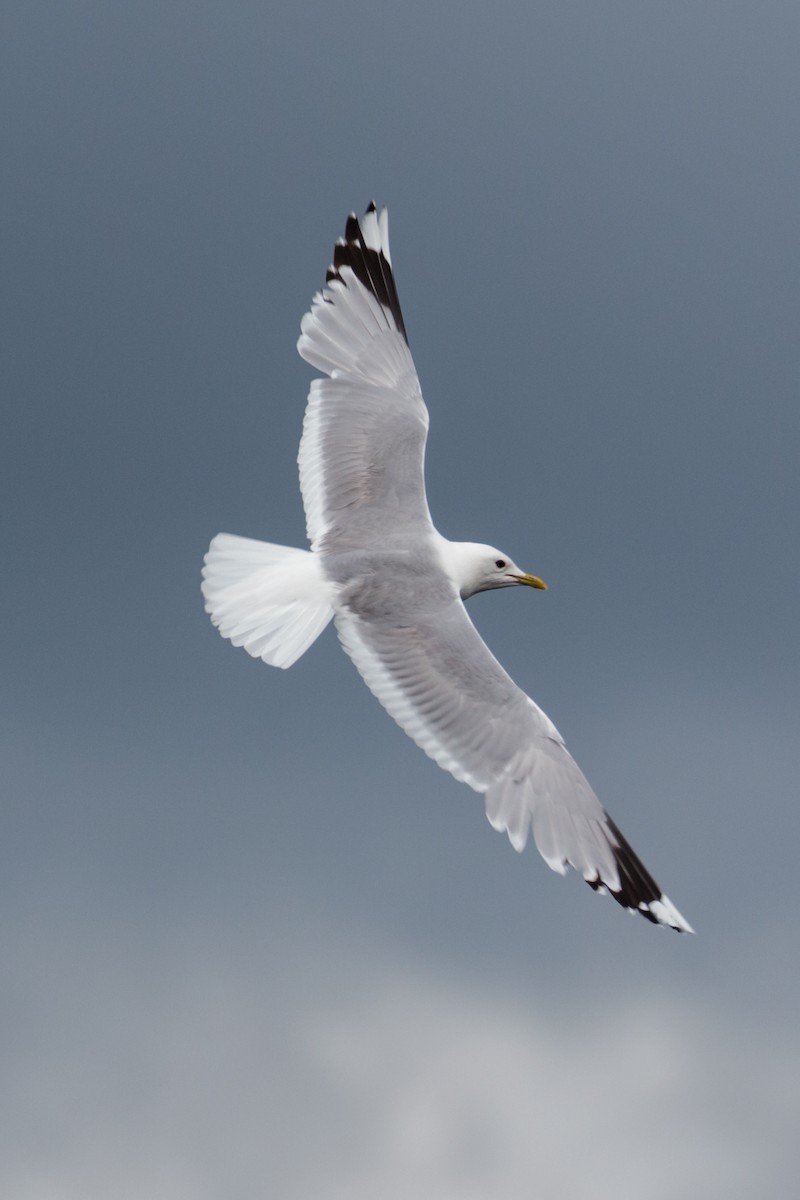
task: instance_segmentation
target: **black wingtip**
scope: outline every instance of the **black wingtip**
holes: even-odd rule
[[[346,219],[344,238],[337,239],[334,249],[333,263],[328,274],[327,283],[333,278],[339,278],[342,267],[349,267],[360,282],[392,316],[395,326],[408,343],[408,339],[397,293],[391,264],[382,250],[376,250],[367,246],[363,237],[359,221],[353,212]],[[365,210],[367,214],[377,212],[377,207],[373,199]]]
[[[612,838],[611,847],[617,868],[620,888],[613,890],[598,877],[586,881],[596,892],[604,888],[623,907],[632,912],[637,913],[652,923],[672,928],[677,932],[687,932],[691,930],[658,918],[650,907],[669,905],[661,888],[642,863],[611,818],[606,814],[607,826]]]

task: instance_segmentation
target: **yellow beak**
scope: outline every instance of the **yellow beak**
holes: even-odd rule
[[[542,580],[540,578],[530,574],[521,574],[514,577],[519,584],[523,584],[540,590],[547,590],[547,584]]]

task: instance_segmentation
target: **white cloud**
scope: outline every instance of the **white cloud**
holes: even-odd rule
[[[18,982],[25,999],[9,1028],[0,1192],[17,1200],[235,1200],[239,1197],[344,1200],[485,1200],[527,1200],[531,1197],[673,1200],[675,1196],[728,1200],[789,1195],[795,1130],[800,1114],[797,1089],[798,1045],[789,1021],[764,1025],[668,995],[591,996],[558,1011],[552,1001],[512,992],[507,983],[469,980],[327,930],[272,939],[170,930],[162,933],[161,949],[134,940],[115,949],[84,941],[57,949],[31,946]]]

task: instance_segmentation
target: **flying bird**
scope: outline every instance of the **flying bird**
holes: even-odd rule
[[[469,618],[463,602],[479,591],[522,586],[543,590],[546,585],[495,547],[445,539],[435,528],[426,502],[424,456],[429,418],[409,346],[393,274],[386,212],[370,204],[361,220],[350,214],[322,288],[301,323],[298,353],[325,376],[311,382],[298,460],[310,551],[221,533],[212,540],[204,561],[202,589],[207,613],[223,637],[274,667],[289,668],[333,619],[342,645],[375,696],[410,737],[443,768],[484,795],[488,820],[521,852],[531,829],[538,851],[552,869],[564,875],[569,864],[598,892],[609,892],[619,904],[657,924],[692,933],[691,928],[645,868],[601,804],[546,714],[517,686],[489,650]]]

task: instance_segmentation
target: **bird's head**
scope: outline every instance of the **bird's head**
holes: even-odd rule
[[[463,542],[449,542],[445,556],[448,570],[464,600],[478,592],[520,585],[524,585],[545,591],[547,586],[540,578],[520,569],[509,556],[489,545]]]

